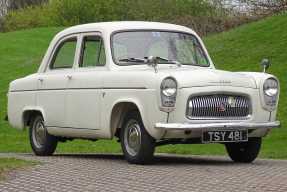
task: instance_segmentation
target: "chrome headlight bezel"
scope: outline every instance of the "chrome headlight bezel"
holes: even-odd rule
[[[178,85],[177,87],[177,81],[172,77],[166,77],[166,78],[162,80],[160,88],[161,99],[162,107],[167,108],[173,108],[175,107],[177,92]]]
[[[264,102],[265,108],[270,111],[271,111],[275,110],[278,102],[279,90],[280,92],[279,82],[276,78],[272,77],[268,77],[270,78],[265,79],[262,85],[262,89]]]
[[[263,85],[263,91],[265,95],[269,97],[273,97],[277,96],[277,95],[279,91],[279,84],[277,80],[273,78],[269,78],[267,79],[266,79]]]

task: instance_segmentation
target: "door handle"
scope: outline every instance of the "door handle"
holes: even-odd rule
[[[70,81],[72,79],[72,75],[67,75],[67,77]]]
[[[38,78],[39,81],[42,82],[45,80],[42,78]]]

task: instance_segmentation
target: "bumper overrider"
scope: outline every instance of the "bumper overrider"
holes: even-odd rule
[[[254,122],[236,122],[216,123],[203,123],[197,124],[199,123],[157,123],[155,124],[155,128],[159,129],[170,130],[183,130],[198,131],[222,129],[252,129],[266,129],[279,128],[280,126],[280,121],[275,121],[273,122],[256,123]]]

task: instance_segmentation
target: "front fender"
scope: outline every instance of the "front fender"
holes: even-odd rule
[[[155,123],[160,122],[165,122],[167,118],[167,113],[160,111],[157,104],[156,95],[154,90],[143,90],[139,91],[135,91],[134,94],[130,93],[121,97],[114,98],[112,102],[107,102],[114,97],[116,97],[114,93],[106,96],[110,98],[105,98],[106,102],[102,102],[102,114],[101,118],[103,127],[110,127],[108,135],[111,139],[115,133],[114,127],[118,125],[112,125],[111,120],[113,110],[118,104],[123,103],[130,103],[136,106],[141,116],[144,125],[147,131],[150,135],[156,139],[160,139],[163,135],[164,131],[155,129]],[[104,115],[108,113],[110,115]],[[123,113],[118,115],[124,115]]]

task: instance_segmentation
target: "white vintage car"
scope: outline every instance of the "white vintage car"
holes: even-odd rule
[[[261,138],[268,134],[271,129],[280,126],[280,122],[275,120],[279,96],[279,83],[277,78],[267,73],[217,71],[200,37],[191,29],[181,26],[170,24],[147,22],[111,22],[80,25],[66,29],[55,36],[50,45],[45,55],[37,73],[16,80],[10,83],[8,98],[8,119],[12,126],[21,129],[29,126],[30,142],[35,155],[51,155],[55,150],[58,142],[78,138],[94,140],[119,138],[125,158],[131,163],[143,164],[152,162],[155,146],[170,144],[221,143],[225,145],[228,153],[232,160],[236,162],[252,162],[258,155],[261,145]],[[263,65],[268,66],[266,60]]]

